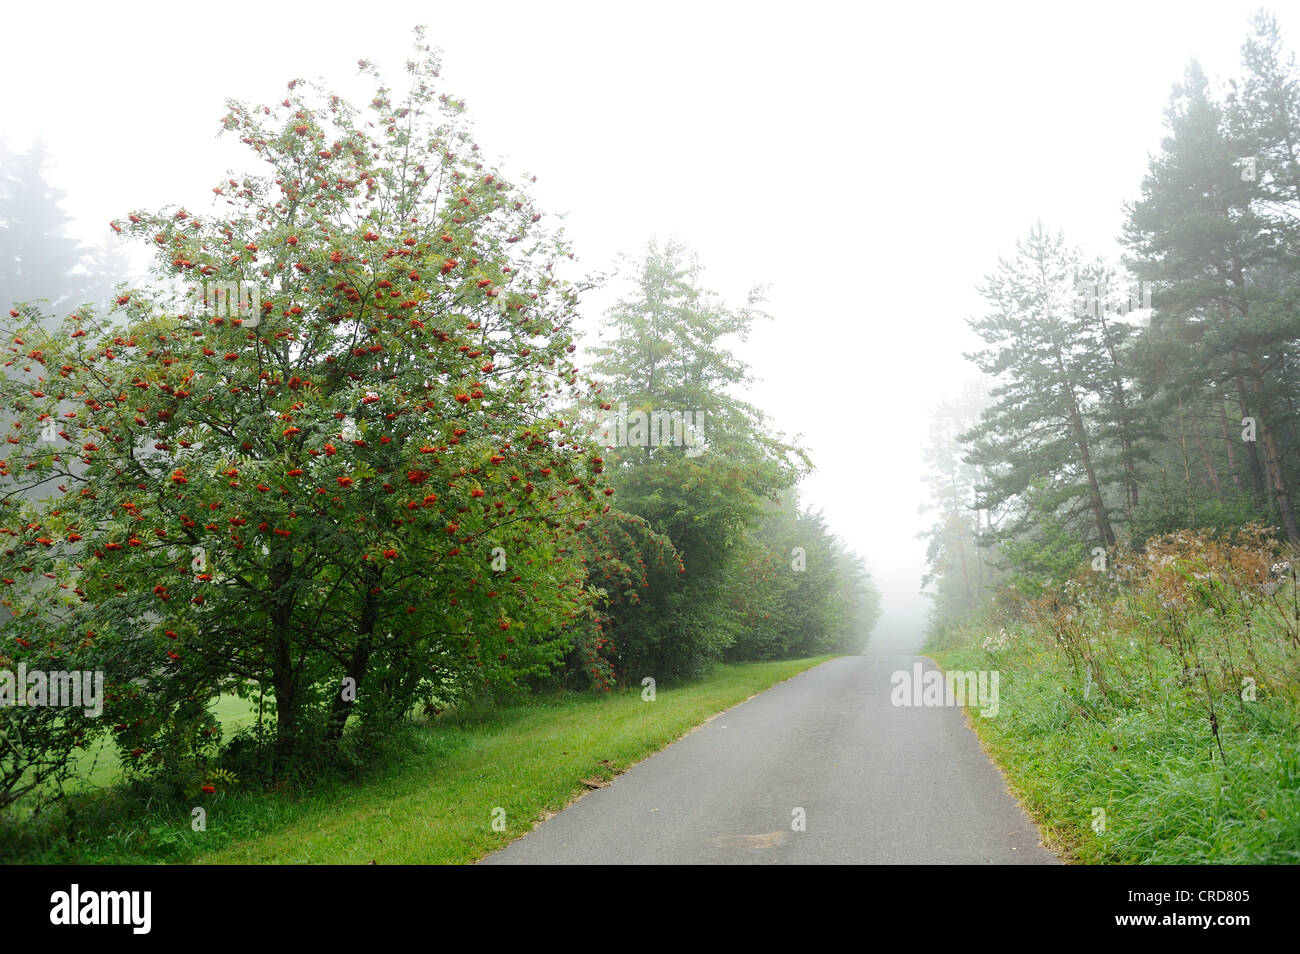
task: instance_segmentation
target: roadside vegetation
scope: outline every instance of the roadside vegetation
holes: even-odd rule
[[[1259,528],[1249,528],[1230,540],[1184,531],[1149,541],[1144,553],[1119,552],[1104,572],[1087,570],[1031,601],[997,606],[981,618],[943,629],[932,639],[930,651],[944,669],[999,671],[1001,704],[995,716],[984,718],[977,707],[967,709],[978,733],[1007,772],[1013,788],[1053,842],[1082,862],[1132,864],[1247,863],[1300,863],[1300,634],[1294,554],[1284,556]]]
[[[205,799],[206,829],[194,830],[194,798],[161,798],[148,788],[121,786],[107,792],[70,794],[50,816],[0,830],[0,857],[11,863],[140,864],[144,863],[413,864],[471,862],[529,830],[545,813],[558,811],[589,788],[600,785],[722,711],[831,657],[822,656],[787,661],[716,665],[707,675],[656,690],[652,700],[643,687],[621,688],[611,693],[550,691],[502,707],[454,709],[403,724],[384,744],[367,748],[345,772],[324,775],[292,792],[233,782],[218,796]]]
[[[933,602],[930,648],[944,667],[1001,672],[1001,706],[995,718],[971,717],[1031,810],[1080,861],[1130,863],[1294,863],[1300,859],[1300,617],[1295,570],[1300,544],[1295,495],[1300,469],[1300,157],[1300,69],[1285,49],[1274,16],[1260,12],[1242,49],[1242,75],[1228,83],[1216,82],[1193,61],[1171,95],[1160,152],[1152,158],[1139,195],[1125,206],[1123,263],[1094,259],[1042,225],[1035,226],[983,283],[987,312],[969,321],[983,346],[968,357],[986,376],[943,404],[934,417],[927,457],[933,508],[926,583]]]

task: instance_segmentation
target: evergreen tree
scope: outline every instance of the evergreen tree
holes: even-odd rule
[[[978,507],[978,486],[983,478],[981,470],[963,460],[964,451],[957,437],[972,427],[990,400],[983,388],[969,382],[957,399],[940,403],[933,413],[923,454],[931,503],[921,508],[922,512],[934,512],[934,523],[920,536],[928,540],[926,558],[928,569],[921,582],[933,601],[933,614],[937,621],[958,617],[978,606],[995,578],[990,550],[980,542],[990,516]]]
[[[17,154],[0,145],[0,255],[6,266],[0,273],[0,306],[7,310],[24,301],[48,298],[50,308],[56,315],[73,305],[91,298],[94,282],[86,266],[87,250],[79,241],[65,235],[73,219],[60,207],[66,193],[50,184],[46,176],[49,155],[43,141],[38,139],[26,154]]]
[[[1132,254],[1128,264],[1137,273],[1160,284],[1160,301],[1152,328],[1166,340],[1176,342],[1179,361],[1159,360],[1165,391],[1187,394],[1203,383],[1221,393],[1235,393],[1243,418],[1252,418],[1259,445],[1248,439],[1245,450],[1258,484],[1265,483],[1288,539],[1300,542],[1293,502],[1293,479],[1288,472],[1284,439],[1295,423],[1293,388],[1285,374],[1294,364],[1300,316],[1295,310],[1294,283],[1283,275],[1290,255],[1286,238],[1259,210],[1258,158],[1249,151],[1259,147],[1260,135],[1243,130],[1244,117],[1237,120],[1235,133],[1200,66],[1192,62],[1183,84],[1177,87],[1166,115],[1169,132],[1142,186],[1143,198],[1131,206],[1124,236]],[[1251,182],[1244,160],[1256,159],[1256,180]]]
[[[1099,378],[1086,319],[1077,312],[1078,255],[1065,247],[1063,236],[1048,234],[1039,223],[1018,246],[1016,257],[1001,260],[999,270],[988,278],[982,292],[991,305],[990,314],[969,324],[989,347],[967,356],[997,381],[991,392],[994,402],[983,414],[979,423],[962,438],[973,445],[968,462],[985,469],[987,480],[981,487],[980,509],[990,509],[1016,497],[1034,504],[1024,509],[1004,533],[1020,533],[1043,515],[1053,515],[1080,537],[1110,547],[1116,540],[1104,487],[1120,478],[1103,471],[1097,453],[1099,431],[1089,399]]]
[[[653,573],[645,598],[651,611],[623,615],[612,623],[625,668],[662,678],[693,673],[722,654],[742,633],[744,614],[737,588],[745,585],[743,567],[751,553],[745,538],[761,521],[765,504],[793,485],[806,465],[805,455],[776,436],[759,411],[730,393],[750,380],[746,366],[727,349],[734,341],[743,341],[760,313],[757,291],[742,308],[731,308],[700,285],[700,262],[679,244],[669,243],[661,249],[652,243],[639,269],[632,294],[611,309],[605,322],[614,335],[597,350],[593,371],[605,381],[603,413],[629,419],[596,435],[609,446],[610,472],[622,510],[644,518],[676,548],[684,564],[682,573]],[[674,425],[684,417],[694,428]]]

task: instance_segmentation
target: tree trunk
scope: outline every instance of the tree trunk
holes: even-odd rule
[[[1079,455],[1083,460],[1083,469],[1088,475],[1088,503],[1097,526],[1097,533],[1107,548],[1115,545],[1115,532],[1110,526],[1110,518],[1106,513],[1106,502],[1101,497],[1101,483],[1097,479],[1096,469],[1092,467],[1092,451],[1088,444],[1088,430],[1083,421],[1083,411],[1079,407],[1079,401],[1070,382],[1070,375],[1065,368],[1065,358],[1061,354],[1060,346],[1053,347],[1053,356],[1056,361],[1057,372],[1061,377],[1061,385],[1069,402],[1070,429],[1074,436],[1075,446],[1079,448]]]
[[[276,702],[277,727],[272,759],[272,778],[281,778],[293,764],[300,728],[300,686],[292,655],[291,623],[293,603],[287,585],[292,576],[292,557],[277,562],[271,567],[269,596],[272,602],[271,618],[275,636],[271,664],[273,689]]]
[[[1139,484],[1133,454],[1131,435],[1131,423],[1119,360],[1104,315],[1104,309],[1098,309],[1098,318],[1102,331],[1102,337],[1110,359],[1113,376],[1112,399],[1116,405],[1120,425],[1119,432],[1121,448],[1121,458],[1124,470],[1126,519],[1131,532],[1139,499]]]
[[[1178,404],[1178,416],[1180,436],[1180,443],[1185,473],[1185,490],[1188,509],[1188,520],[1187,527],[1195,524],[1195,508],[1190,477],[1190,464],[1187,449],[1183,399],[1180,393]]]
[[[1281,514],[1288,541],[1293,544],[1300,544],[1300,529],[1297,525],[1291,498],[1290,490],[1282,464],[1280,451],[1268,410],[1261,400],[1261,417],[1256,423],[1257,436],[1262,440],[1265,450],[1265,466],[1271,481],[1274,496]],[[1258,358],[1252,356],[1250,360],[1254,389],[1257,396],[1262,394],[1264,373]]]
[[[970,576],[966,553],[964,536],[966,527],[960,513],[959,496],[956,481],[955,472],[950,472],[950,485],[952,492],[952,499],[957,508],[955,515],[955,522],[962,527],[958,537],[960,562],[962,571],[964,608],[971,608],[973,603]]]
[[[376,597],[368,591],[378,585],[379,574],[366,573],[364,582],[368,590],[358,625],[358,640],[346,669],[346,676],[353,680],[352,693],[344,693],[342,684],[333,700],[325,735],[326,742],[337,748],[364,678],[372,648],[371,639],[377,619]]]
[[[1221,394],[1217,400],[1220,410],[1222,431],[1229,468],[1235,488],[1240,490],[1241,484],[1237,470],[1234,442],[1230,433],[1225,400]]]
[[[1065,394],[1069,402],[1069,416],[1070,426],[1085,469],[1089,486],[1089,502],[1100,538],[1107,549],[1117,542],[1108,517],[1092,461],[1089,440],[1078,400],[1066,371],[1063,358],[1058,347],[1055,351],[1055,361]]]
[[[296,756],[301,728],[301,695],[299,681],[293,665],[289,640],[277,637],[273,662],[273,691],[276,702],[276,736],[272,756],[272,777],[276,779],[282,778],[292,766]]]
[[[1080,451],[1088,481],[1090,494],[1090,503],[1099,535],[1105,546],[1109,548],[1116,543],[1116,538],[1109,520],[1101,493],[1098,479],[1095,472],[1081,414],[1076,407],[1072,415],[1077,444]]]
[[[1207,473],[1210,485],[1217,501],[1222,502],[1221,488],[1212,457],[1207,447],[1200,419],[1195,419],[1193,423],[1193,433]]]
[[[345,693],[341,684],[340,690],[334,697],[325,736],[325,741],[336,748],[341,741],[344,730],[367,669],[371,648],[371,643],[368,635],[360,638],[346,669],[346,676],[353,680],[352,693]],[[353,698],[344,698],[350,694]]]
[[[1246,442],[1256,495],[1258,500],[1262,502],[1267,499],[1267,492],[1263,468],[1260,459],[1256,442]],[[1238,378],[1238,389],[1241,412],[1243,418],[1250,416],[1244,382]]]
[[[1266,465],[1272,480],[1274,493],[1283,520],[1283,524],[1289,543],[1300,544],[1300,529],[1297,525],[1289,489],[1281,463],[1280,451],[1272,428],[1264,426],[1260,421],[1258,429],[1265,446]]]

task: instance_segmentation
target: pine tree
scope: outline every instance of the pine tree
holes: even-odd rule
[[[1035,502],[1003,534],[1019,534],[1045,515],[1057,516],[1065,527],[1106,547],[1117,541],[1103,488],[1116,477],[1103,472],[1096,457],[1098,430],[1088,398],[1098,378],[1086,321],[1077,312],[1075,276],[1079,273],[1078,255],[1066,248],[1062,235],[1049,235],[1039,223],[1017,247],[1017,255],[1001,264],[981,290],[992,307],[989,315],[969,323],[989,347],[968,357],[997,381],[991,392],[995,403],[983,413],[980,423],[961,438],[973,445],[967,462],[985,468],[989,478],[981,488],[980,509],[990,509],[1017,497]]]
[[[1300,319],[1294,308],[1294,282],[1285,274],[1290,254],[1286,238],[1259,209],[1269,200],[1260,197],[1258,177],[1252,182],[1247,171],[1260,135],[1244,131],[1244,108],[1234,125],[1216,100],[1202,69],[1193,61],[1166,114],[1169,133],[1143,184],[1143,198],[1131,206],[1124,236],[1132,254],[1127,263],[1139,276],[1157,282],[1161,297],[1152,329],[1179,345],[1179,362],[1162,361],[1166,393],[1193,392],[1203,382],[1237,397],[1243,418],[1253,418],[1259,446],[1247,440],[1246,452],[1258,476],[1257,483],[1265,482],[1289,540],[1300,542],[1293,502],[1293,480],[1287,471],[1283,439],[1295,424],[1293,389],[1285,374],[1294,363]]]
[[[79,242],[65,234],[73,219],[60,207],[66,192],[51,185],[45,175],[49,157],[44,142],[38,139],[26,154],[16,154],[0,145],[0,252],[6,268],[0,273],[0,306],[7,310],[22,301],[48,299],[50,309],[56,314],[87,300],[95,284],[85,265],[87,249]]]

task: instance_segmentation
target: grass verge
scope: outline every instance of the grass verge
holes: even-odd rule
[[[45,863],[420,864],[470,863],[531,829],[535,821],[561,809],[584,790],[582,779],[608,779],[667,745],[711,717],[784,680],[833,657],[821,656],[797,660],[719,666],[707,678],[658,689],[654,702],[643,701],[639,686],[610,694],[560,694],[536,697],[520,705],[477,713],[447,714],[428,724],[410,724],[402,733],[400,755],[381,758],[349,779],[323,780],[305,794],[235,791],[206,797],[203,803],[158,805],[143,795],[116,789],[78,799],[38,825],[0,832],[0,853],[9,861]],[[192,807],[205,808],[206,831],[192,831]],[[505,810],[506,831],[493,830],[493,809]]]
[[[1009,647],[995,654],[969,645],[929,652],[941,668],[966,671],[997,670],[1000,674],[999,713],[991,719],[968,707],[969,718],[991,756],[1001,765],[1017,797],[1042,828],[1045,840],[1068,859],[1084,863],[1121,864],[1295,864],[1300,862],[1300,756],[1293,713],[1277,697],[1223,706],[1216,714],[1223,754],[1210,731],[1206,709],[1191,687],[1180,684],[1178,670],[1155,667],[1143,692],[1103,694],[1049,648]]]

